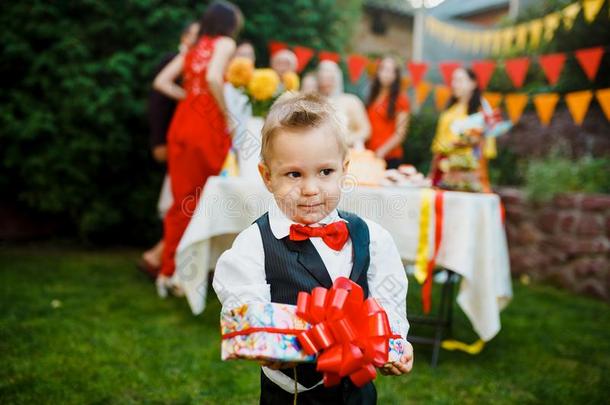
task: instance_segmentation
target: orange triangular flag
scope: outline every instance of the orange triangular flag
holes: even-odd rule
[[[602,89],[598,90],[595,92],[597,100],[601,107],[608,121],[610,121],[610,88],[605,88],[607,89]]]
[[[501,93],[493,92],[484,92],[482,95],[487,101],[493,109],[498,108],[501,102],[503,97]]]
[[[315,53],[313,49],[307,47],[301,46],[296,46],[292,49],[297,58],[297,72],[301,72],[303,70]]]
[[[559,99],[559,95],[556,93],[541,93],[543,94],[538,94],[533,97],[534,104],[539,118],[541,122],[544,126],[548,126],[550,123],[557,103]]]
[[[584,0],[583,3],[583,11],[586,22],[590,23],[594,21],[600,10],[605,0]]]
[[[523,93],[511,93],[506,95],[504,99],[508,115],[513,123],[516,124],[520,119],[524,109],[527,104],[528,100],[528,95]]]
[[[422,105],[426,100],[428,96],[431,86],[429,82],[425,81],[421,81],[415,88],[415,91],[416,101],[418,105]]]
[[[577,125],[582,125],[584,119],[588,110],[593,94],[592,90],[585,90],[566,94],[565,99],[567,105],[571,115],[574,121]]]
[[[435,85],[435,105],[437,110],[442,111],[445,107],[447,103],[451,96],[451,90],[448,86],[442,85]]]

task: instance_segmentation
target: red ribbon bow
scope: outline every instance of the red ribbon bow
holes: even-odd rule
[[[396,336],[392,335],[386,313],[374,298],[364,299],[364,293],[359,285],[344,277],[339,277],[329,290],[322,287],[315,287],[310,294],[300,291],[297,302],[297,315],[313,325],[311,329],[302,332],[298,335],[298,339],[307,355],[321,352],[317,360],[317,371],[324,373],[324,385],[328,387],[338,384],[344,376],[348,376],[356,386],[361,387],[376,377],[376,367],[382,367],[388,360],[389,339]]]
[[[305,240],[311,237],[321,237],[324,242],[331,248],[337,251],[341,250],[348,239],[349,233],[345,221],[338,221],[327,225],[319,227],[312,227],[299,224],[292,224],[290,227],[290,232],[289,236],[290,240],[299,241]]]

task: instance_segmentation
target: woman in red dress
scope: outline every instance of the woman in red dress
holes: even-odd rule
[[[168,287],[174,287],[171,278],[175,270],[174,258],[177,246],[195,210],[199,198],[208,177],[219,174],[231,144],[227,113],[223,95],[224,75],[229,61],[236,48],[234,39],[243,25],[243,18],[239,9],[231,3],[219,0],[209,6],[201,20],[199,38],[195,46],[183,56],[179,55],[159,73],[154,82],[155,89],[180,101],[176,109],[168,134],[168,167],[174,201],[164,219],[164,236],[165,248],[163,254],[161,270],[157,283],[160,294],[165,295]],[[178,86],[174,80],[181,75],[183,76],[183,87]]]
[[[373,150],[378,157],[386,160],[388,168],[396,168],[403,162],[403,153],[402,144],[406,137],[409,118],[409,103],[407,97],[401,93],[401,79],[400,68],[397,62],[391,57],[385,57],[380,61],[367,105],[367,110],[371,128],[371,136],[366,144],[367,148]]]

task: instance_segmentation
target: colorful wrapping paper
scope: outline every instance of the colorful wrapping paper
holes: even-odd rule
[[[286,362],[311,362],[315,361],[315,356],[304,353],[297,338],[298,333],[311,327],[308,323],[296,316],[296,307],[291,305],[272,303],[250,303],[234,309],[224,310],[221,314],[221,333],[223,337],[221,345],[221,360],[239,359],[262,360]]]

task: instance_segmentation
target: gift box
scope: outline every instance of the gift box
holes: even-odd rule
[[[221,360],[240,359],[260,360],[286,362],[314,362],[316,356],[305,354],[296,336],[303,331],[308,329],[312,326],[296,315],[296,307],[291,305],[261,302],[245,304],[237,308],[221,311],[221,332],[222,336],[221,351]]]
[[[403,356],[406,350],[406,346],[407,342],[405,339],[399,338],[393,338],[389,340],[388,362],[399,362]]]

